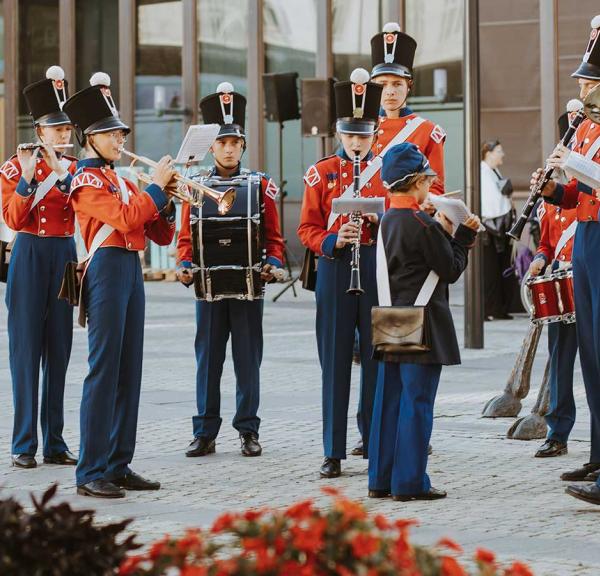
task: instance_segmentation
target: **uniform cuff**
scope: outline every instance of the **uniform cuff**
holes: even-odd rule
[[[62,193],[68,195],[70,192],[70,187],[73,176],[68,172],[66,172],[66,175],[64,179],[59,179],[56,185],[60,191]]]
[[[552,197],[548,197],[544,196],[543,199],[550,204],[559,206],[562,202],[565,190],[563,184],[557,183],[554,193]]]
[[[166,206],[162,213],[162,215],[166,221],[170,223],[174,223],[176,219],[176,207],[173,201],[169,201]]]
[[[266,259],[266,264],[269,264],[276,267],[277,268],[282,268],[283,264],[282,261],[277,258],[273,256],[268,256]]]
[[[158,212],[162,212],[162,211],[166,206],[168,202],[167,196],[164,192],[158,185],[153,183],[148,186],[145,191],[152,199],[156,207]]]
[[[337,234],[328,234],[323,241],[321,245],[321,253],[326,256],[330,258],[334,258],[334,252],[338,237]]]
[[[16,192],[21,196],[26,198],[34,194],[38,186],[38,182],[34,178],[29,184],[22,176],[18,183],[16,188]]]
[[[541,253],[537,253],[534,257],[533,260],[543,260],[546,265],[548,263],[548,259],[546,255],[545,254],[540,252]]]
[[[593,188],[590,186],[580,181],[577,181],[577,191],[580,192],[590,195],[593,195]]]
[[[189,269],[192,268],[192,262],[187,260],[181,260],[179,264],[179,268]]]

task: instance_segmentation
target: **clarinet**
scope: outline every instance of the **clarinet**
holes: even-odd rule
[[[350,285],[346,293],[360,295],[365,291],[361,288],[360,277],[360,253],[361,235],[363,219],[361,211],[356,211],[349,214],[350,221],[356,224],[358,228],[358,236],[353,242],[351,248],[352,252],[351,257],[351,270]],[[353,198],[360,198],[360,152],[355,152],[353,160]]]
[[[522,234],[525,226],[536,204],[542,195],[542,190],[551,179],[555,168],[547,167],[543,175],[532,189],[523,209],[519,217],[507,235],[516,240],[520,240]],[[579,110],[574,117],[560,142],[563,146],[568,146],[575,133],[576,130],[586,116],[583,110]]]

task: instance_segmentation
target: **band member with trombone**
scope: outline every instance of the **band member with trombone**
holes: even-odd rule
[[[37,138],[37,143],[20,145],[15,156],[11,157],[0,169],[3,216],[7,226],[17,233],[13,245],[7,281],[6,302],[8,314],[9,355],[13,388],[14,418],[12,445],[12,462],[15,467],[36,468],[38,396],[40,360],[43,374],[40,418],[43,438],[43,459],[46,464],[76,464],[77,460],[70,452],[63,438],[63,404],[65,379],[71,351],[73,316],[72,307],[57,298],[66,263],[76,257],[74,234],[74,215],[69,196],[69,189],[76,159],[62,154],[70,145],[72,126],[62,107],[67,97],[67,82],[61,67],[53,66],[46,71],[46,78],[26,87],[23,93],[32,118]]]
[[[341,145],[337,153],[321,160],[309,168],[304,177],[305,189],[298,234],[303,245],[319,256],[315,295],[317,307],[316,327],[319,356],[322,372],[323,436],[325,458],[320,471],[322,477],[332,478],[341,475],[341,460],[346,458],[346,436],[354,336],[357,328],[360,336],[361,378],[361,426],[364,444],[368,446],[368,439],[376,378],[377,364],[371,357],[371,307],[377,304],[375,277],[375,246],[377,215],[365,217],[360,231],[355,222],[332,211],[332,202],[336,197],[353,195],[353,159],[358,156],[360,175],[360,195],[386,197],[386,192],[381,183],[380,172],[371,161],[373,157],[372,147],[378,123],[381,86],[370,81],[369,73],[363,69],[355,69],[349,81],[335,83],[335,94],[337,124],[336,129]],[[360,234],[359,254],[360,260],[359,279],[364,294],[348,293],[351,279],[352,245]]]
[[[186,452],[187,457],[201,457],[215,452],[215,443],[222,421],[220,414],[220,384],[228,339],[231,334],[233,360],[236,377],[236,412],[232,425],[239,433],[242,455],[250,457],[260,456],[263,450],[259,442],[260,419],[257,414],[260,396],[260,368],[263,350],[262,324],[263,310],[263,298],[250,300],[230,297],[214,301],[200,300],[196,301],[196,315],[197,329],[195,343],[197,366],[196,382],[197,414],[192,419],[194,437]],[[205,124],[220,124],[219,133],[211,148],[214,164],[210,176],[231,179],[241,176],[252,176],[252,172],[241,168],[241,159],[246,147],[246,138],[244,133],[246,101],[244,96],[236,92],[230,82],[223,82],[217,88],[217,92],[200,100],[200,109]],[[281,234],[276,199],[279,191],[272,179],[260,174],[261,200],[264,205],[264,248],[267,257],[261,275],[262,282],[273,280],[273,270],[282,268],[284,245]],[[186,287],[193,283],[193,258],[191,224],[192,210],[189,203],[183,203],[181,227],[177,243],[178,257],[178,278]]]
[[[421,342],[415,342],[410,350],[379,351],[376,347],[376,356],[380,360],[369,448],[369,496],[375,498],[391,496],[395,501],[430,500],[446,497],[446,492],[433,488],[426,472],[429,439],[432,431],[434,402],[443,365],[460,364],[460,353],[448,300],[448,285],[457,281],[466,267],[469,248],[473,246],[480,223],[478,216],[471,215],[454,230],[451,222],[440,212],[435,219],[420,209],[437,175],[425,157],[413,143],[402,143],[391,148],[384,158],[381,174],[384,186],[390,190],[390,208],[381,219],[377,249],[377,282],[380,305],[393,314],[395,307],[403,308],[402,313],[412,306],[424,308],[421,326],[424,336]],[[394,328],[388,324],[383,326],[385,335]]]
[[[573,270],[577,336],[581,366],[591,418],[591,447],[590,462],[577,469],[564,473],[561,478],[567,481],[580,481],[593,479],[600,468],[600,392],[598,385],[600,378],[600,336],[597,329],[600,324],[600,261],[597,256],[600,245],[599,205],[600,180],[587,177],[587,172],[597,170],[600,159],[600,14],[592,19],[590,35],[582,62],[572,76],[577,79],[587,118],[579,124],[570,148],[559,144],[547,162],[547,170],[562,169],[569,175],[570,167],[576,163],[583,165],[577,178],[572,178],[565,186],[550,178],[543,187],[546,172],[540,169],[532,175],[532,187],[541,187],[541,193],[551,202],[567,209],[576,209],[578,223],[573,246]],[[567,493],[577,498],[600,505],[600,478],[593,484],[568,486]]]
[[[172,241],[175,230],[175,206],[164,191],[175,175],[170,157],[166,156],[161,159],[152,176],[153,182],[141,193],[133,182],[123,179],[116,174],[113,163],[119,160],[130,129],[120,118],[110,91],[110,76],[99,71],[90,78],[90,86],[71,96],[64,105],[64,110],[76,128],[78,137],[87,157],[79,162],[71,187],[72,200],[88,253],[83,274],[80,306],[84,305],[87,313],[89,350],[89,372],[84,382],[80,414],[81,440],[76,476],[78,494],[102,498],[117,498],[125,496],[125,490],[158,490],[161,483],[144,479],[129,468],[135,448],[142,368],[145,298],[142,272],[138,251],[145,249],[146,237],[161,245],[167,245]]]

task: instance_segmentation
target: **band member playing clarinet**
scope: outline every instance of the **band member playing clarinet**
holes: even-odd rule
[[[63,403],[65,380],[72,342],[73,310],[67,303],[57,299],[66,263],[76,258],[74,235],[74,215],[69,197],[69,188],[77,159],[61,154],[69,145],[72,129],[71,122],[61,108],[67,97],[67,82],[61,67],[53,66],[47,70],[46,78],[26,87],[23,93],[32,118],[37,140],[36,144],[19,146],[16,154],[0,168],[3,216],[7,226],[17,232],[12,251],[7,281],[6,302],[8,314],[9,355],[13,389],[14,419],[12,446],[12,464],[23,469],[36,467],[39,371],[41,361],[43,376],[40,418],[42,430],[44,463],[76,465],[77,460],[69,451],[63,437]]]
[[[541,191],[548,201],[567,209],[575,209],[578,223],[573,246],[573,271],[575,306],[577,318],[576,327],[580,359],[587,399],[591,414],[591,448],[590,461],[579,468],[563,474],[561,478],[567,481],[580,481],[589,479],[589,475],[600,469],[600,390],[598,386],[600,379],[600,336],[598,329],[600,322],[600,261],[597,256],[600,249],[600,227],[598,220],[600,181],[591,186],[574,177],[565,186],[551,179]],[[568,176],[570,162],[577,160],[593,169],[600,161],[600,126],[588,117],[579,124],[570,148],[558,146],[546,163],[549,168],[564,169]],[[600,14],[591,21],[592,30],[582,62],[572,76],[577,79],[580,89],[580,96],[584,103],[592,101],[588,109],[597,109],[600,103]],[[577,498],[600,505],[600,479],[594,483],[586,485],[572,485],[567,488],[567,493]],[[532,185],[536,187],[543,174],[542,169],[532,175]]]
[[[545,442],[536,453],[536,457],[553,457],[567,454],[567,441],[575,421],[575,402],[573,394],[573,373],[577,350],[577,337],[575,324],[568,324],[561,322],[553,322],[548,325],[548,345],[550,360],[549,388],[550,392],[550,409],[545,418],[548,428],[548,434]],[[541,236],[536,255],[529,268],[531,276],[538,276],[547,268],[553,272],[571,267],[571,258],[574,236],[577,224],[576,210],[565,210],[547,203],[542,203],[538,211],[541,228]]]
[[[228,297],[214,301],[200,300],[196,302],[197,330],[195,344],[197,367],[196,381],[197,413],[192,420],[194,437],[186,452],[187,457],[204,456],[215,452],[215,443],[222,421],[220,414],[220,384],[228,339],[231,335],[233,360],[236,379],[236,412],[232,425],[239,433],[242,455],[252,457],[263,454],[259,438],[260,419],[258,415],[260,392],[260,368],[263,350],[262,324],[263,298],[250,300]],[[246,98],[235,91],[229,82],[223,82],[217,88],[217,92],[201,100],[200,108],[204,122],[220,124],[221,128],[211,150],[214,160],[211,176],[227,179],[243,176],[252,177],[257,174],[241,168],[241,159],[246,147],[244,127]],[[282,268],[284,245],[281,234],[276,204],[278,189],[272,180],[259,173],[261,202],[264,206],[264,248],[267,257],[261,273],[262,282],[273,280],[272,270]],[[192,211],[188,203],[183,203],[181,227],[178,239],[178,278],[186,286],[192,285],[193,279],[193,258],[191,224]]]
[[[446,497],[446,492],[432,488],[426,471],[428,446],[432,430],[434,402],[443,365],[460,364],[460,355],[448,299],[448,285],[457,281],[467,265],[468,251],[474,243],[480,223],[477,216],[472,215],[454,230],[450,221],[439,212],[436,220],[420,209],[436,176],[427,159],[413,143],[395,145],[385,156],[381,173],[384,185],[391,191],[390,208],[381,219],[378,243],[377,281],[382,305],[401,307],[424,306],[424,326],[427,348],[416,352],[395,353],[377,352],[380,361],[369,448],[369,496],[376,498],[392,496],[394,500],[431,500]]]
[[[322,372],[323,436],[325,458],[320,471],[322,477],[332,478],[341,475],[341,460],[346,458],[346,435],[354,336],[357,328],[360,336],[361,378],[361,427],[364,445],[368,445],[368,439],[375,386],[377,365],[371,357],[371,307],[377,304],[375,277],[375,246],[377,215],[365,217],[361,231],[354,222],[332,212],[332,200],[343,195],[350,196],[353,191],[353,159],[356,153],[360,156],[360,187],[362,196],[386,196],[378,171],[371,163],[373,156],[371,149],[377,128],[381,86],[370,81],[369,74],[365,69],[355,69],[349,81],[335,83],[335,94],[338,137],[342,144],[337,154],[324,158],[309,168],[304,177],[305,189],[298,234],[303,245],[319,256],[316,289],[317,321],[316,325],[318,349]],[[350,284],[352,251],[351,246],[360,233],[360,284],[365,292],[361,295],[347,293]]]
[[[145,300],[142,271],[138,251],[145,249],[146,237],[161,245],[167,245],[172,241],[175,230],[175,207],[163,191],[174,175],[171,157],[162,158],[153,174],[153,183],[142,192],[131,182],[117,176],[113,163],[119,159],[130,128],[121,121],[110,91],[110,76],[100,72],[92,76],[90,86],[74,94],[64,105],[64,110],[75,126],[86,157],[78,163],[71,187],[72,200],[88,253],[83,279],[82,303],[87,311],[89,351],[89,372],[84,382],[80,412],[81,442],[76,477],[78,494],[102,498],[117,498],[125,496],[125,490],[155,490],[160,488],[159,482],[146,480],[128,467],[134,455],[142,371]]]

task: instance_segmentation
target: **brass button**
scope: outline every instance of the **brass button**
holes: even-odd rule
[[[68,210],[68,206],[66,204],[63,208],[64,211]]]
[[[342,177],[345,178],[347,177],[347,173],[343,172],[345,173],[342,173]]]
[[[384,134],[384,130],[382,129],[381,128],[378,132],[379,136],[380,135]]]
[[[69,236],[70,234],[70,232],[69,231],[65,231],[65,236]]]
[[[128,249],[131,249],[132,245],[131,242],[128,242],[127,245]]]
[[[63,220],[64,222],[68,222],[69,219],[68,218],[64,218]]]
[[[566,218],[565,217],[561,217],[561,222],[565,222],[566,220]]]
[[[45,235],[45,233],[46,233],[44,229],[41,229],[39,233],[41,234],[39,235]]]
[[[591,205],[595,205],[595,200],[591,199],[589,201]]]
[[[45,211],[46,207],[44,206],[40,206],[40,211],[43,211],[41,212]]]
[[[587,220],[590,221],[594,220],[593,219],[593,217],[591,216],[587,216]]]
[[[344,160],[341,161],[341,166],[345,166],[346,165],[346,161]]]
[[[40,175],[44,174],[43,173],[43,170],[42,169],[38,169],[37,173]]]
[[[47,220],[45,220],[47,219],[42,217],[41,219],[41,223],[46,223]]]
[[[560,218],[558,214],[555,215],[555,220],[559,220],[559,218]]]

